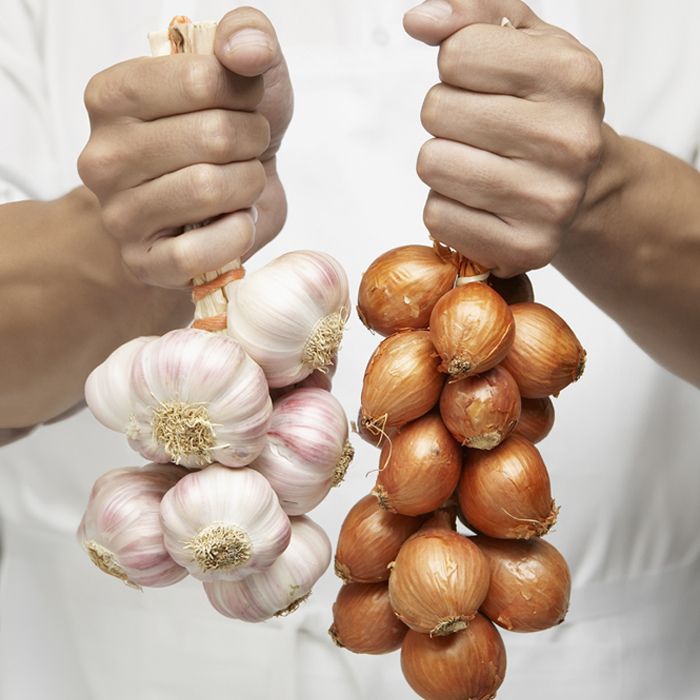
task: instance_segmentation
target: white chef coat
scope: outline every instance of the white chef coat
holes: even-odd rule
[[[660,368],[627,338],[622,330],[550,268],[533,275],[538,297],[568,319],[590,353],[586,375],[557,400],[557,425],[542,447],[562,514],[551,539],[570,561],[575,583],[568,622],[554,630],[533,635],[504,634],[510,661],[500,700],[666,700],[697,700],[700,696],[700,437],[700,392]],[[0,450],[0,504],[3,558],[0,573],[0,699],[5,700],[175,700],[201,696],[214,700],[414,698],[400,674],[398,656],[359,657],[333,647],[325,634],[339,582],[329,571],[310,600],[290,618],[250,626],[222,618],[209,607],[198,583],[191,578],[172,588],[138,593],[95,570],[73,537],[93,480],[108,469],[143,463],[121,437],[100,426],[87,411],[42,429]],[[356,290],[362,270],[381,252],[398,245],[426,240],[420,216],[426,191],[415,174],[415,157],[425,136],[417,120],[423,95],[436,78],[435,51],[404,36],[400,16],[411,4],[402,0],[339,2],[262,0],[257,5],[273,19],[285,50],[296,90],[296,114],[278,159],[291,207],[285,232],[258,256],[253,267],[290,248],[321,248],[343,261]],[[3,0],[0,34],[0,198],[55,198],[79,183],[75,163],[89,132],[81,94],[90,75],[120,60],[147,53],[146,31],[166,26],[174,13],[200,20],[218,18],[233,6],[221,0],[189,1]],[[700,92],[698,88],[700,4],[695,0],[679,0],[661,5],[651,0],[543,0],[532,5],[544,18],[571,31],[599,55],[606,69],[608,119],[614,127],[691,160],[700,142]],[[347,480],[312,515],[336,539],[343,513],[371,488],[377,452],[356,438],[357,458]],[[344,345],[334,390],[351,416],[357,412],[363,367],[378,340],[352,319]]]

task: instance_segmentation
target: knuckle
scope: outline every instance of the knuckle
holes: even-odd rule
[[[576,46],[559,54],[560,66],[567,80],[576,92],[591,96],[599,97],[602,93],[603,87],[603,71],[601,63],[593,53],[581,46]]]
[[[256,147],[255,149],[257,154],[262,154],[269,146],[271,142],[271,131],[270,124],[267,118],[261,114],[256,112],[252,115],[253,125],[253,140]]]
[[[557,248],[554,235],[545,235],[541,233],[526,232],[522,237],[518,252],[517,260],[510,261],[508,265],[509,269],[521,272],[524,270],[533,270],[542,268],[549,264],[556,254]]]
[[[131,218],[128,210],[122,202],[111,200],[102,207],[102,222],[104,227],[108,233],[118,240],[122,238],[131,230],[132,226]]]
[[[267,178],[264,167],[260,161],[256,160],[250,160],[242,164],[244,167],[244,175],[245,181],[251,193],[250,204],[253,204],[260,197],[266,186],[267,182]]]
[[[432,134],[439,120],[439,115],[441,114],[444,101],[443,96],[443,86],[439,84],[430,88],[423,103],[421,114],[421,122],[424,128]]]
[[[181,237],[176,237],[167,242],[169,248],[167,257],[169,262],[169,267],[174,276],[189,279],[195,274],[192,270],[193,264],[193,258],[187,238]]]
[[[207,163],[200,163],[188,167],[188,181],[187,186],[188,194],[192,201],[203,207],[209,207],[214,206],[220,203],[224,195],[224,189],[222,180],[217,166]]]
[[[184,62],[180,81],[180,85],[182,92],[187,99],[196,105],[204,103],[217,91],[219,84],[219,70],[214,62],[207,60],[202,60],[202,57],[189,57],[193,60],[188,60]]]
[[[442,233],[444,218],[442,212],[442,208],[439,201],[435,197],[429,196],[424,207],[423,214],[423,222],[427,229],[433,236],[438,237]]]
[[[425,142],[419,152],[416,169],[419,178],[425,183],[429,185],[434,182],[439,172],[440,162],[436,152],[435,139]]]
[[[545,194],[543,197],[542,202],[547,220],[562,225],[566,223],[573,217],[579,204],[582,193],[580,187],[572,182],[559,180],[555,183],[549,183]]]
[[[124,245],[121,250],[122,260],[124,264],[134,277],[140,281],[146,283],[151,280],[151,273],[150,266],[141,246],[131,245]]]
[[[121,100],[120,92],[110,70],[95,74],[89,81],[84,92],[84,103],[89,115],[93,117],[106,114],[113,112]]]
[[[440,79],[446,82],[451,82],[457,75],[462,59],[461,41],[460,40],[461,36],[459,33],[450,37],[441,44],[438,55],[438,70]]]
[[[102,141],[90,141],[78,158],[78,172],[82,180],[89,189],[103,191],[108,188],[116,173],[120,169],[121,155],[115,144]]]
[[[225,162],[232,153],[236,143],[236,131],[232,128],[230,118],[224,110],[209,110],[202,113],[200,118],[199,133],[207,152],[218,162]]]

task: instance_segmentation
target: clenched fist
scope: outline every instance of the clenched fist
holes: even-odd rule
[[[598,165],[604,142],[602,69],[596,57],[568,33],[542,21],[520,0],[429,0],[405,14],[404,25],[410,36],[432,45],[440,45],[438,63],[441,82],[430,90],[423,105],[422,122],[427,131],[435,137],[424,145],[418,157],[418,175],[431,189],[424,213],[425,223],[433,236],[504,277],[546,265],[554,258],[584,199],[590,175]]]
[[[131,60],[112,67],[92,78],[86,90],[85,101],[91,124],[91,136],[79,160],[79,172],[86,186],[99,198],[104,228],[119,242],[126,265],[141,281],[165,287],[185,287],[195,275],[217,269],[267,242],[281,229],[286,213],[285,195],[276,173],[275,155],[292,114],[293,100],[287,69],[273,28],[265,16],[252,8],[241,8],[226,15],[217,27],[214,56],[184,54]],[[181,234],[181,227],[214,218],[212,224]]]

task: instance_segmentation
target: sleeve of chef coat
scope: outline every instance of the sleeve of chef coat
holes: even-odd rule
[[[41,192],[51,191],[49,185],[56,170],[55,146],[51,143],[53,131],[50,127],[50,117],[46,74],[43,63],[43,42],[42,19],[39,0],[3,0],[0,18],[0,120],[0,204],[25,199],[41,199]]]

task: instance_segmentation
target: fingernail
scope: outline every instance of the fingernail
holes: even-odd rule
[[[258,210],[256,206],[251,206],[250,209],[250,214],[254,222],[256,225],[259,217],[259,213]]]
[[[244,48],[262,48],[272,50],[273,46],[271,38],[265,33],[257,29],[245,28],[233,34],[226,43],[224,48],[225,52],[232,54]]]
[[[406,14],[416,14],[421,15],[434,21],[443,21],[449,18],[453,12],[451,4],[445,0],[426,0],[412,9]]]

